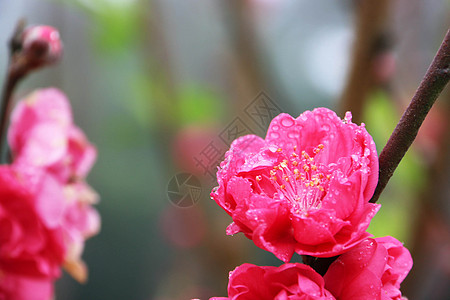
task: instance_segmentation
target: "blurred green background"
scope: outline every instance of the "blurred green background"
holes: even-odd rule
[[[241,0],[59,0],[0,0],[0,82],[3,82],[8,59],[6,44],[18,19],[25,16],[29,24],[47,24],[59,28],[64,44],[64,57],[59,65],[33,74],[16,91],[17,99],[38,87],[57,86],[71,98],[76,122],[98,148],[99,157],[88,181],[102,197],[98,209],[102,217],[102,232],[87,242],[84,257],[89,267],[89,281],[83,286],[65,274],[57,283],[56,299],[186,299],[225,296],[229,271],[245,262],[263,265],[280,265],[273,255],[258,248],[241,235],[227,237],[224,230],[231,220],[209,197],[218,160],[227,149],[226,143],[220,139],[237,117],[247,131],[263,136],[268,124],[268,120],[254,121],[244,110],[258,101],[261,91],[277,109],[296,116],[305,110],[323,106],[335,109],[342,117],[345,110],[352,110],[355,123],[364,122],[381,150],[414,92],[450,24],[450,2],[445,0],[347,1]],[[404,242],[413,254],[415,266],[402,286],[403,294],[412,299],[448,299],[450,295],[450,276],[449,107],[450,92],[446,89],[427,119],[413,147],[406,156],[379,202],[383,205],[368,230],[376,236],[391,235]],[[167,190],[170,179],[181,171],[193,174],[200,179],[202,192],[197,203],[186,208],[177,207],[169,201]],[[198,160],[203,158],[211,142],[219,152],[204,170]]]

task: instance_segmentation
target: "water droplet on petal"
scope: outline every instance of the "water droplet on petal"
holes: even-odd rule
[[[270,145],[269,148],[269,150],[273,153],[277,152],[278,148],[278,147],[274,145]]]
[[[291,117],[287,117],[287,116],[281,120],[281,125],[287,128],[288,128],[294,125],[294,121]]]
[[[330,126],[327,124],[323,124],[321,127],[322,130],[325,131],[330,131]]]
[[[271,132],[270,135],[271,138],[276,139],[280,138],[280,134],[276,132]]]
[[[345,114],[345,115],[344,119],[345,123],[350,123],[352,120],[352,113],[349,111],[348,110]]]
[[[296,132],[290,131],[292,132],[288,132],[288,137],[292,139],[297,139],[299,136],[298,132]]]

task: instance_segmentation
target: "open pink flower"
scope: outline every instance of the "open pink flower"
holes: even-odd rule
[[[412,267],[412,259],[410,253],[399,241],[392,237],[388,236],[382,238],[366,239],[355,247],[343,254],[334,262],[330,266],[324,277],[326,288],[338,299],[378,299],[387,300],[394,299],[398,300],[402,299],[400,288],[400,284],[404,279]]]
[[[227,298],[221,297],[210,298],[213,300],[245,300],[249,299],[268,300],[298,300],[307,299],[311,300],[316,299],[336,299],[324,287],[324,279],[310,267],[306,265],[297,263],[288,263],[279,267],[267,266],[258,266],[250,264],[244,264],[236,268],[234,271],[230,272]]]
[[[63,184],[74,178],[85,178],[96,158],[96,149],[87,139],[82,131],[74,125],[69,101],[62,92],[54,88],[48,88],[35,91],[18,103],[11,116],[11,124],[8,134],[9,143],[16,163],[21,163],[47,169],[48,172],[56,176]]]
[[[274,253],[279,259],[288,262],[294,253],[319,257],[329,257],[341,254],[369,236],[366,231],[371,219],[379,209],[379,205],[368,202],[374,191],[378,178],[378,159],[374,142],[363,126],[358,126],[351,122],[351,114],[347,114],[345,119],[341,120],[333,111],[325,108],[318,108],[313,111],[306,111],[296,119],[287,114],[280,114],[271,123],[265,139],[252,135],[243,136],[234,141],[220,166],[217,176],[219,186],[211,192],[211,197],[231,216],[234,222],[227,228],[227,235],[242,232],[259,247]]]
[[[59,184],[50,176],[38,170],[32,172],[8,166],[0,166],[0,291],[7,291],[21,275],[30,279],[16,284],[27,284],[34,280],[47,282],[60,276],[60,267],[64,259],[66,250],[63,240],[63,233],[59,225],[63,213],[62,192]]]

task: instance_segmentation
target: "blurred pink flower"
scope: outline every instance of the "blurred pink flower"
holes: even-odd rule
[[[378,158],[374,142],[364,127],[352,123],[349,112],[343,121],[331,110],[324,108],[318,108],[312,111],[306,111],[295,119],[287,114],[280,114],[271,123],[265,139],[252,135],[243,136],[234,141],[220,166],[217,176],[219,185],[210,195],[232,218],[234,222],[227,228],[227,235],[242,232],[259,247],[274,253],[279,259],[288,262],[294,253],[319,257],[330,257],[343,253],[369,236],[366,230],[372,218],[379,209],[379,205],[368,202],[374,191],[378,178]]]
[[[243,264],[230,273],[228,288],[228,297],[215,297],[210,300],[242,300],[247,299],[270,300],[276,299],[280,300],[321,299],[336,299],[324,287],[324,279],[310,267],[306,265],[297,263],[287,263],[279,267],[267,266],[258,266],[250,264]]]
[[[62,192],[60,185],[49,175],[36,169],[32,171],[8,166],[0,166],[0,268],[1,272],[0,281],[0,293],[9,293],[14,286],[19,289],[22,284],[39,285],[44,282],[48,282],[60,276],[60,267],[64,259],[66,248],[63,241],[63,233],[59,225],[61,220],[63,211]],[[23,281],[19,276],[24,276]]]
[[[336,261],[332,263],[324,277],[325,281],[325,287],[338,299],[380,299],[384,300],[395,299],[402,299],[400,288],[400,284],[409,272],[413,264],[411,256],[409,252],[399,241],[392,237],[388,236],[381,238],[370,238],[365,240],[347,252],[341,255]]]
[[[9,143],[16,163],[30,165],[47,169],[48,172],[56,176],[61,182],[65,183],[77,178],[85,178],[96,158],[96,149],[87,139],[82,131],[74,125],[69,101],[62,92],[54,88],[48,88],[35,91],[18,103],[11,116],[11,124],[8,134]]]
[[[13,273],[8,273],[2,272],[0,283],[0,299],[15,300],[48,300],[53,299],[53,279],[42,277],[43,278],[37,277],[23,276],[17,275]]]
[[[98,195],[84,182],[77,182],[79,183],[69,184],[64,187],[65,202],[66,208],[63,216],[62,225],[64,233],[65,243],[68,248],[64,264],[65,269],[76,279],[80,282],[85,282],[87,279],[87,268],[81,258],[84,248],[84,244],[85,240],[97,234],[100,230],[100,217],[97,211],[91,205],[98,202]]]
[[[84,247],[84,241],[93,235],[97,234],[100,228],[100,218],[97,212],[92,206],[98,201],[98,196],[84,181],[96,158],[96,149],[87,139],[83,132],[73,124],[73,119],[69,101],[62,92],[54,88],[49,88],[36,91],[18,103],[12,114],[8,136],[14,159],[14,165],[23,170],[39,170],[54,178],[62,192],[58,196],[58,201],[63,208],[61,212],[61,217],[57,224],[61,229],[67,251],[64,261],[64,266],[69,273],[80,282],[84,282],[87,277],[87,269],[81,257]],[[56,197],[56,195],[48,195],[48,197]]]
[[[218,131],[214,125],[206,126],[193,125],[182,128],[175,136],[172,145],[171,150],[174,163],[176,163],[177,167],[186,172],[196,175],[202,176],[205,171],[194,158],[199,156],[200,153],[204,150],[205,146],[215,138]]]

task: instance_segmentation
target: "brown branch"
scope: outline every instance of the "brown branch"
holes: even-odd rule
[[[380,165],[379,180],[374,194],[370,202],[376,202],[399,163],[414,140],[422,123],[435,101],[450,79],[450,29],[446,35],[437,53],[418,88],[409,105],[380,155],[379,161]],[[325,274],[332,262],[336,260],[338,256],[327,258],[315,258],[303,256],[304,262],[309,265],[320,274]]]
[[[346,111],[351,111],[353,115],[353,122],[360,123],[364,109],[364,104],[367,98],[368,94],[372,91],[376,84],[373,71],[373,65],[374,59],[383,49],[386,36],[386,20],[388,13],[390,2],[389,0],[372,1],[370,0],[362,0],[356,2],[356,30],[351,63],[347,80],[341,97],[339,110],[340,115],[344,115]]]
[[[6,140],[5,135],[11,103],[12,98],[12,94],[17,84],[25,75],[27,71],[24,65],[22,60],[17,61],[16,57],[16,53],[21,51],[21,45],[20,38],[22,34],[23,30],[25,26],[25,20],[21,19],[16,26],[15,30],[10,40],[9,46],[10,56],[10,61],[7,72],[6,77],[6,81],[4,85],[1,98],[0,119],[0,159],[1,161],[4,145],[4,141]]]
[[[404,113],[395,129],[381,153],[379,159],[379,163],[380,167],[378,184],[370,202],[375,203],[378,199],[401,160],[411,145],[417,135],[419,129],[429,111],[439,95],[450,79],[450,29],[446,35],[437,53],[412,99],[410,104]]]

